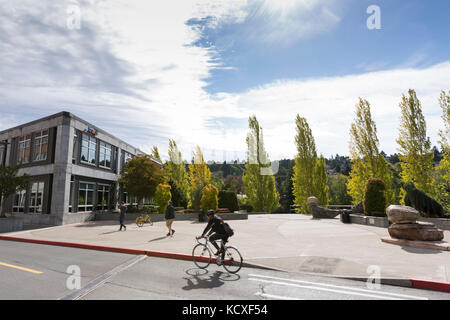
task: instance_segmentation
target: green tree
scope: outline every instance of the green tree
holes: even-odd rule
[[[166,184],[159,184],[156,189],[155,196],[155,204],[159,207],[158,210],[159,213],[165,213],[166,209],[168,205],[168,201],[171,200],[171,186]]]
[[[415,91],[410,89],[408,92],[409,96],[403,95],[400,105],[401,113],[401,122],[397,142],[400,146],[399,151],[399,157],[402,169],[401,176],[403,182],[413,182],[416,187],[432,197],[434,196],[432,180],[433,168],[433,159],[434,155],[431,148],[431,143],[426,131],[426,123],[422,111],[421,104],[417,96]]]
[[[19,166],[15,167],[12,167],[0,165],[0,218],[4,218],[7,216],[4,212],[5,203],[8,197],[14,195],[18,191],[22,190],[27,189],[30,182],[30,177],[26,174],[18,177]]]
[[[262,130],[255,116],[249,117],[249,127],[250,131],[247,136],[246,140],[248,148],[248,160],[245,166],[245,172],[242,179],[247,198],[247,203],[251,205],[255,211],[262,211],[270,213],[278,207],[280,198],[276,189],[275,180],[268,155],[264,147]]]
[[[297,149],[297,154],[295,158],[293,181],[293,192],[295,199],[294,204],[301,207],[297,210],[301,213],[308,213],[309,209],[307,202],[307,198],[313,196],[317,197],[320,205],[327,206],[329,202],[328,194],[327,177],[325,164],[325,160],[321,155],[320,160],[317,156],[315,141],[308,123],[306,119],[297,115],[296,120],[296,128],[297,134],[295,138]]]
[[[160,156],[159,151],[157,146],[153,146],[152,150],[152,154],[150,155],[154,156],[152,157],[158,160],[162,163],[161,157]]]
[[[190,190],[190,186],[188,180],[188,174],[186,170],[186,167],[182,159],[182,156],[175,141],[169,139],[169,147],[168,152],[169,160],[165,162],[164,166],[168,181],[173,184],[176,188],[172,188],[172,192],[176,192],[180,195],[174,200],[180,199],[181,202],[176,204],[174,203],[177,206],[185,206],[180,203],[184,203],[184,198],[189,202]]]
[[[434,183],[437,193],[437,199],[443,206],[447,212],[450,212],[450,90],[447,94],[442,90],[439,102],[443,112],[442,117],[444,124],[444,129],[439,131],[440,141],[443,153],[443,157],[438,166],[436,166],[434,174]]]
[[[207,212],[209,210],[217,210],[218,206],[218,188],[211,184],[209,184],[202,188],[201,207],[201,208],[203,212]]]
[[[350,178],[347,184],[348,191],[352,198],[353,205],[363,200],[366,182],[372,178],[378,178],[384,181],[386,188],[386,196],[388,204],[395,203],[395,189],[393,183],[393,175],[384,156],[379,151],[379,141],[377,135],[377,130],[375,122],[372,119],[369,101],[359,98],[359,102],[356,106],[356,114],[355,121],[352,123],[350,131],[350,155],[352,163],[352,169],[350,173]]]
[[[348,177],[342,174],[338,173],[338,174],[328,176],[328,186],[329,190],[330,204],[335,205],[348,205],[352,204],[352,200],[350,196],[347,191],[347,185]]]
[[[124,171],[119,179],[119,183],[122,183],[124,189],[129,195],[137,198],[139,203],[143,198],[152,198],[155,194],[157,186],[165,181],[164,171],[161,166],[155,163],[150,155],[140,155],[128,160],[124,168]]]
[[[191,192],[190,197],[190,203],[191,207],[195,210],[200,210],[202,191],[203,187],[210,183],[211,179],[211,173],[204,159],[203,153],[200,147],[198,145],[193,153],[193,163],[189,164],[189,171],[188,176],[190,187]]]

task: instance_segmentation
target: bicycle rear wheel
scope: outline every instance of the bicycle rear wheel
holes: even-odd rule
[[[197,244],[194,248],[192,254],[192,258],[196,266],[201,269],[205,269],[206,268],[210,265],[211,261],[211,253],[209,249],[206,245],[202,244]]]
[[[243,259],[239,251],[234,247],[227,247],[225,251],[223,266],[228,272],[233,274],[238,272],[241,269],[242,265]]]

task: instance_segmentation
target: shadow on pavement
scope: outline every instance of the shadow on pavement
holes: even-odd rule
[[[183,290],[204,289],[208,289],[220,287],[225,284],[226,281],[236,281],[240,279],[240,275],[229,275],[220,271],[216,271],[211,275],[207,270],[201,269],[190,269],[185,272],[193,277],[188,278],[184,278],[187,282],[186,286],[182,287]],[[194,270],[199,270],[197,273],[201,275],[192,275]]]
[[[163,236],[161,237],[155,238],[148,241],[148,242],[152,242],[162,240],[168,238],[167,236]]]
[[[421,254],[438,254],[443,252],[443,251],[428,249],[416,248],[404,246],[401,246],[401,249],[405,251],[410,253]]]

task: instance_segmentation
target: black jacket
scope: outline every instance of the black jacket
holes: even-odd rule
[[[226,233],[223,224],[224,223],[222,218],[219,216],[216,215],[210,219],[206,227],[203,232],[202,236],[205,236],[209,229],[211,229],[211,232],[210,230],[209,235],[213,233],[214,232],[220,234],[226,235]]]
[[[173,206],[174,205],[170,205],[166,208],[165,219],[175,219],[175,210]]]

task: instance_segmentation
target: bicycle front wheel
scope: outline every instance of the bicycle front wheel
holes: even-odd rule
[[[227,247],[225,251],[223,266],[228,272],[233,274],[238,272],[241,268],[242,267],[243,259],[240,253],[236,248],[232,247]]]
[[[196,266],[201,269],[205,269],[206,268],[210,265],[211,261],[211,253],[209,249],[206,245],[202,244],[197,244],[194,248],[192,254],[192,258]]]
[[[138,227],[142,227],[144,223],[144,222],[142,217],[139,217],[136,219],[136,223]]]

